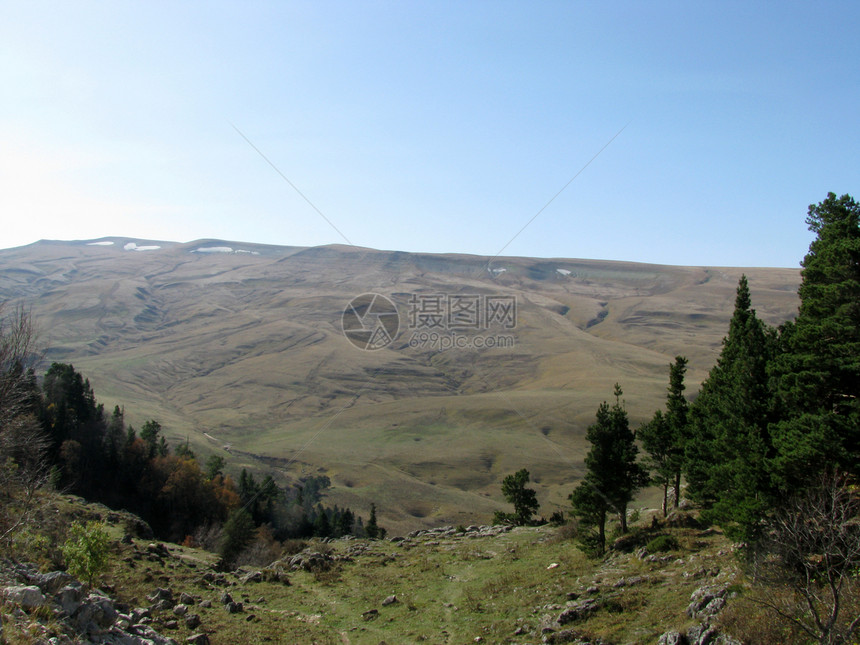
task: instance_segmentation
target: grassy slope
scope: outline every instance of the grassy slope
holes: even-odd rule
[[[58,504],[57,526],[61,515],[83,519],[99,517],[112,523],[113,542],[109,568],[98,581],[117,601],[136,607],[152,605],[146,597],[159,587],[168,587],[177,599],[183,591],[197,598],[188,611],[201,615],[202,625],[190,631],[180,619],[174,629],[165,625],[176,617],[169,611],[155,612],[153,628],[181,643],[192,631],[209,633],[212,644],[283,642],[308,643],[467,643],[479,636],[491,643],[531,643],[539,641],[542,618],[558,616],[571,598],[600,598],[606,606],[585,619],[568,625],[589,636],[598,636],[612,643],[653,643],[665,630],[686,628],[695,623],[684,614],[692,591],[704,585],[724,586],[739,580],[730,544],[718,532],[664,527],[657,531],[675,536],[680,548],[661,555],[661,561],[648,562],[631,553],[615,553],[602,560],[588,560],[558,528],[517,528],[497,536],[427,535],[397,543],[392,541],[338,540],[325,544],[311,542],[308,548],[351,557],[325,572],[290,571],[288,586],[278,582],[242,582],[243,572],[218,574],[212,570],[217,558],[206,551],[168,544],[169,557],[151,555],[146,540],[121,545],[122,520],[95,503],[85,506],[67,497]],[[228,614],[220,600],[225,591],[244,605],[243,613]],[[12,624],[8,619],[6,635],[10,643],[18,642]],[[395,594],[399,602],[383,607],[382,600]],[[363,613],[376,609],[378,618],[365,621]],[[644,542],[653,534],[642,528]],[[619,580],[639,579],[624,586]],[[650,518],[644,517],[639,524],[650,525]],[[198,605],[208,599],[210,608]]]
[[[499,481],[520,466],[531,470],[546,514],[561,505],[583,466],[584,432],[600,402],[611,396],[613,383],[620,381],[633,423],[645,420],[663,402],[668,364],[678,352],[689,356],[691,392],[713,363],[730,314],[740,269],[670,267],[594,261],[503,258],[493,264],[508,269],[493,280],[485,271],[485,259],[466,256],[431,256],[334,247],[307,249],[247,246],[261,255],[202,255],[189,252],[200,245],[165,244],[158,252],[124,252],[121,240],[113,247],[45,243],[0,252],[0,298],[23,298],[43,330],[48,360],[70,361],[90,378],[101,402],[124,405],[134,426],[157,417],[173,439],[186,439],[202,455],[230,446],[233,466],[272,470],[285,481],[309,472],[327,472],[335,482],[327,501],[366,511],[372,499],[380,505],[382,523],[395,531],[444,523],[486,521],[500,505]],[[405,317],[409,292],[515,294],[519,309],[515,348],[477,351],[420,352],[406,346],[407,335],[380,352],[358,352],[340,333],[340,312],[351,297],[370,290],[393,296]],[[791,317],[796,307],[797,270],[748,269],[754,304],[766,320],[775,324]]]

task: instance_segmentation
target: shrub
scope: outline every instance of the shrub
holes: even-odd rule
[[[646,550],[650,553],[664,552],[678,549],[679,545],[677,539],[670,535],[660,535],[650,541],[646,546]]]
[[[105,525],[100,522],[91,521],[84,524],[75,521],[70,528],[70,536],[62,547],[62,551],[69,572],[73,575],[85,580],[91,587],[96,578],[107,566],[110,539]]]

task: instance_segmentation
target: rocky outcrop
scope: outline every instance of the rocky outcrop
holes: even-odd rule
[[[7,562],[1,563],[5,578],[13,577],[26,584],[0,586],[0,594],[8,605],[16,608],[11,614],[21,630],[31,634],[45,634],[40,641],[57,645],[68,643],[79,643],[86,645],[175,645],[173,640],[158,633],[147,624],[152,619],[149,609],[131,610],[97,589],[88,589],[65,572],[56,571],[45,574],[40,573],[34,565]],[[63,636],[51,636],[43,622],[46,618],[45,607],[49,608],[52,621],[62,626]],[[163,600],[163,590],[157,590],[159,599]]]
[[[658,641],[658,645],[742,645],[737,641],[726,634],[722,634],[711,624],[713,619],[724,607],[729,596],[728,586],[716,587],[706,585],[697,589],[691,594],[689,604],[686,610],[687,616],[701,622],[689,628],[686,632],[668,631],[661,635]]]

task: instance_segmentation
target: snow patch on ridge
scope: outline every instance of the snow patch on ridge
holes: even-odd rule
[[[233,253],[234,251],[231,247],[223,246],[215,246],[213,247],[201,247],[197,248],[194,252],[199,253]]]
[[[139,251],[144,251],[157,250],[161,248],[161,246],[155,245],[149,245],[139,246],[133,242],[129,242],[124,245],[124,250]]]
[[[256,251],[251,251],[240,249],[235,250],[231,247],[225,246],[215,246],[211,247],[200,247],[190,252],[195,253],[222,253],[243,254],[260,255],[260,253]]]
[[[114,244],[114,242],[112,241],[99,241],[95,242],[91,242],[86,245],[93,246],[110,246]]]

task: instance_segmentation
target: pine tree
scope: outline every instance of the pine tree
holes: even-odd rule
[[[781,487],[787,490],[804,482],[810,475],[830,466],[840,467],[860,474],[860,205],[847,195],[838,198],[831,192],[823,202],[809,207],[807,224],[816,237],[802,263],[802,280],[799,292],[801,303],[796,321],[784,327],[781,337],[783,351],[774,370],[777,382],[779,421],[772,430],[777,448],[776,473]]]
[[[365,532],[368,538],[375,539],[379,536],[379,528],[377,522],[375,502],[371,504],[370,515],[367,523],[365,526]]]
[[[656,474],[655,481],[663,486],[662,510],[665,518],[668,511],[668,487],[674,484],[674,507],[678,508],[680,501],[680,491],[681,475],[684,463],[685,448],[689,432],[688,411],[688,404],[684,394],[684,379],[686,371],[687,359],[682,356],[677,356],[674,364],[670,364],[670,380],[667,397],[666,413],[657,411],[651,421],[640,427],[637,435],[650,457],[648,461],[651,468]]]
[[[233,511],[224,526],[222,536],[222,541],[220,552],[223,562],[228,565],[232,565],[240,553],[251,540],[253,536],[255,527],[252,517],[246,510],[240,508]]]
[[[747,277],[742,275],[738,286],[734,312],[718,361],[709,373],[691,410],[691,435],[686,447],[686,472],[689,496],[710,508],[706,513],[713,521],[732,526],[740,537],[750,537],[769,503],[771,484],[769,469],[773,451],[767,427],[772,418],[772,393],[769,387],[768,368],[774,354],[774,334],[758,319],[752,307]]]
[[[532,518],[539,508],[535,490],[525,487],[531,478],[528,469],[522,469],[512,475],[508,475],[502,482],[502,492],[506,500],[514,506],[514,512],[511,517],[515,525],[522,526],[531,524]]]
[[[588,428],[586,437],[592,445],[585,460],[587,470],[585,478],[570,496],[576,517],[584,524],[597,526],[596,552],[601,555],[605,549],[605,524],[607,513],[614,512],[618,514],[622,534],[627,532],[627,504],[632,500],[634,493],[647,482],[647,473],[636,460],[638,452],[633,433],[630,429],[627,415],[620,398],[622,394],[621,388],[616,383],[614,394],[617,402],[611,407],[604,401],[598,408],[595,423]]]

